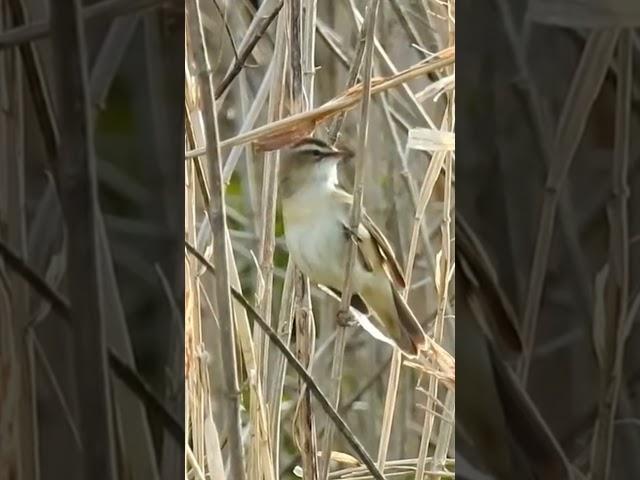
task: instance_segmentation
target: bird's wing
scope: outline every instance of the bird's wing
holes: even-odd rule
[[[363,211],[362,213],[361,224],[368,232],[381,258],[381,262],[384,270],[388,277],[397,287],[402,289],[406,287],[406,281],[401,268],[394,254],[391,246],[386,238],[367,213]]]
[[[363,209],[360,224],[357,231],[358,249],[358,259],[364,269],[370,272],[374,270],[376,266],[380,266],[390,280],[399,288],[405,288],[406,282],[401,268],[393,252],[392,248],[382,232]],[[352,202],[352,196],[341,190],[337,190],[334,197],[341,203],[350,209]],[[345,234],[350,236],[351,232],[349,224],[344,224]]]

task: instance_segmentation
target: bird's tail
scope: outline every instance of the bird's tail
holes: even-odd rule
[[[365,300],[375,313],[375,317],[383,324],[386,336],[395,343],[404,354],[410,357],[416,357],[420,350],[424,349],[426,342],[425,332],[407,304],[398,291],[388,283],[378,284],[377,288],[368,291]]]
[[[426,336],[422,327],[403,298],[395,288],[391,288],[395,310],[395,320],[399,328],[392,329],[392,336],[398,347],[407,355],[413,357],[417,356],[420,350],[424,348],[426,344]]]

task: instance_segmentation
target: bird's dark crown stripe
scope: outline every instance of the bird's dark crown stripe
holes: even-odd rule
[[[305,138],[293,144],[292,148],[299,151],[308,150],[333,151],[335,150],[325,142],[319,139],[313,138]]]

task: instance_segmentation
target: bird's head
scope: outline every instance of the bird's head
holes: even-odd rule
[[[283,150],[280,162],[280,185],[282,194],[286,197],[291,195],[300,188],[305,187],[322,186],[328,184],[334,185],[337,181],[337,166],[340,161],[349,159],[353,157],[353,152],[346,148],[335,148],[320,139],[309,137],[300,140]]]

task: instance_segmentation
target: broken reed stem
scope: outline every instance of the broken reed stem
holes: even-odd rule
[[[211,68],[200,11],[200,0],[188,0],[187,5],[187,14],[189,34],[195,62],[197,67],[197,75],[199,90],[201,96],[206,144],[211,147],[206,154],[209,165],[211,205],[210,215],[213,231],[213,257],[219,273],[215,280],[220,334],[220,349],[224,364],[225,391],[219,400],[225,407],[228,420],[228,449],[230,461],[230,474],[233,479],[245,480],[244,457],[241,432],[240,399],[236,366],[237,358],[235,349],[236,343],[233,322],[228,268],[226,211],[222,173],[222,161]]]
[[[406,269],[405,267],[407,287],[404,295],[406,295],[411,284],[413,271],[422,221],[425,211],[434,188],[444,164],[447,152],[443,151],[439,151],[434,154],[427,168],[421,189],[416,209],[407,259]]]
[[[377,14],[379,6],[379,0],[370,0],[368,5],[365,32],[363,87],[362,102],[358,132],[358,147],[356,156],[354,190],[350,224],[352,231],[357,231],[361,220],[363,195],[367,156],[366,151],[368,132],[369,110],[372,87],[373,44]],[[332,396],[333,404],[337,409],[339,404],[340,394],[340,387],[343,367],[344,351],[346,343],[346,325],[337,325],[337,336],[334,346],[334,352],[331,373]],[[355,263],[357,245],[352,237],[348,250],[348,259],[345,271],[345,280],[342,292],[339,315],[347,316],[352,293],[351,277]],[[320,480],[327,479],[329,470],[333,435],[333,424],[327,423],[322,444],[323,453],[320,472]]]

